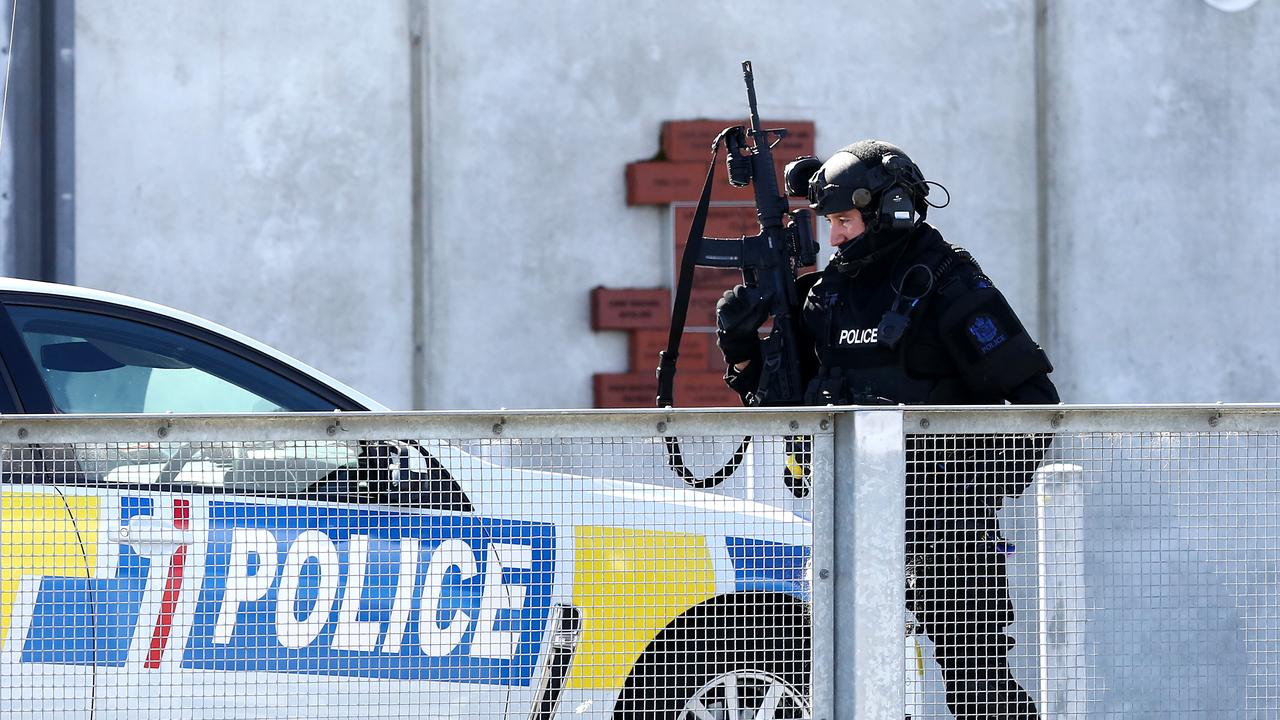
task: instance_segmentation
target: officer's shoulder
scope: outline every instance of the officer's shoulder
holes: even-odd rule
[[[998,293],[991,279],[982,269],[975,257],[962,247],[944,242],[944,246],[937,251],[938,261],[935,266],[935,279],[939,294],[945,297],[956,297],[976,292],[984,292]]]

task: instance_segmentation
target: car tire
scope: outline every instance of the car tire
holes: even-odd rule
[[[725,606],[695,622],[680,623],[662,633],[638,660],[615,705],[614,720],[690,720],[708,717],[753,717],[792,720],[810,717],[810,625],[806,617],[791,614],[779,616],[775,609],[765,605]],[[741,709],[741,715],[722,711]],[[736,610],[732,615],[719,610]],[[771,712],[760,713],[767,706]]]

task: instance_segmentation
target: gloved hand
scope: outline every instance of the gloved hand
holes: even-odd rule
[[[768,317],[771,294],[740,284],[725,292],[716,305],[717,343],[727,364],[735,364],[754,358],[757,354],[759,342],[758,329]]]

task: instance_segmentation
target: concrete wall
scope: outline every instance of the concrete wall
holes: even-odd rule
[[[875,23],[859,19],[868,13],[829,4],[788,32],[761,18],[776,16],[775,3],[694,4],[671,2],[634,2],[623,12],[614,4],[583,1],[518,6],[508,2],[428,3],[426,47],[430,77],[427,159],[429,196],[427,285],[432,299],[426,397],[432,407],[506,407],[589,406],[591,372],[626,370],[625,336],[589,332],[588,293],[593,286],[628,287],[671,285],[667,210],[624,205],[623,166],[656,153],[662,120],[746,115],[740,60],[753,60],[762,116],[814,119],[822,154],[870,134],[890,138],[908,148],[927,172],[954,188],[955,203],[936,217],[949,236],[973,249],[1033,318],[1036,286],[1018,268],[1034,265],[1034,154],[1026,152],[1034,137],[1031,12],[1028,2],[986,2],[943,23],[925,23],[931,3],[885,3],[874,9]],[[934,53],[911,53],[907,47],[932,48]]]
[[[1280,3],[1265,0],[1240,13],[1223,13],[1199,2],[1129,4],[1093,0],[1050,4],[1047,32],[1049,135],[1051,301],[1053,328],[1049,338],[1065,398],[1079,402],[1280,401],[1280,335],[1273,331],[1279,305],[1273,292],[1280,260],[1274,229],[1280,222],[1280,137],[1273,126],[1280,113]]]
[[[355,3],[325,0],[304,5],[247,1],[147,2],[77,3],[77,282],[82,285],[118,291],[177,306],[238,329],[356,385],[370,395],[404,405],[412,379],[411,169],[408,7],[402,2]]]
[[[1044,2],[1044,33],[1037,34],[1037,1],[815,3],[791,20],[768,0],[735,3],[397,0],[269,5],[245,1],[178,3],[77,3],[77,278],[80,283],[159,300],[221,321],[306,360],[396,407],[460,408],[589,406],[591,373],[625,369],[623,334],[590,332],[589,288],[670,285],[668,212],[624,205],[623,166],[656,153],[662,120],[744,115],[740,60],[753,59],[762,115],[815,120],[820,155],[867,135],[896,141],[952,192],[953,204],[930,215],[949,239],[972,250],[1050,351],[1068,401],[1274,400],[1268,288],[1278,258],[1268,239],[1277,214],[1275,107],[1280,4],[1269,0],[1232,15],[1191,0],[1178,3]],[[1037,38],[1043,38],[1044,72],[1037,76]],[[1048,244],[1037,236],[1043,210]]]

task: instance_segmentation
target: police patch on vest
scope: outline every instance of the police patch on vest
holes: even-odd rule
[[[877,342],[878,336],[878,328],[865,328],[861,329],[848,329],[840,330],[837,342],[840,345],[852,345],[873,344]]]
[[[989,353],[1001,345],[1007,340],[1007,336],[989,315],[979,314],[972,319],[968,327],[968,331],[980,353],[984,355]]]

